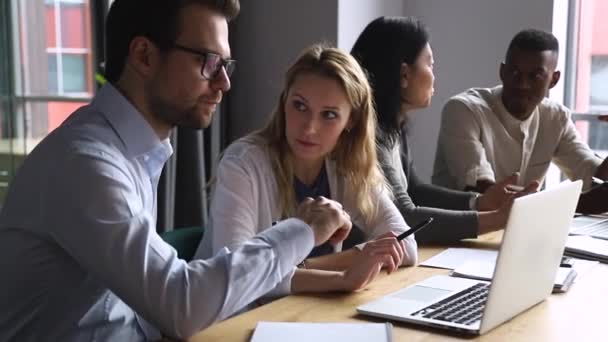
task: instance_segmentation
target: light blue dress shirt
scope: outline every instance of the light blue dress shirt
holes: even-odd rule
[[[161,332],[172,337],[186,338],[216,321],[227,317],[275,287],[313,249],[314,237],[311,228],[297,218],[283,221],[234,251],[223,250],[212,259],[186,262],[177,258],[176,251],[156,234],[156,187],[163,165],[173,152],[168,140],[161,141],[141,114],[112,85],[105,85],[89,105],[78,110],[62,125],[41,142],[25,161],[12,183],[0,219],[0,341],[140,341],[158,339]]]

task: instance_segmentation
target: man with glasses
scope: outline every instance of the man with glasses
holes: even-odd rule
[[[43,140],[25,161],[11,185],[0,219],[0,341],[139,341],[160,339],[162,334],[177,338],[186,338],[216,321],[232,314],[276,286],[313,248],[327,240],[340,241],[347,235],[351,225],[349,217],[336,202],[322,198],[306,200],[297,210],[296,217],[281,222],[234,251],[224,250],[212,259],[187,262],[178,259],[175,251],[156,234],[156,189],[162,166],[172,153],[168,138],[173,126],[207,128],[218,103],[231,86],[229,77],[235,63],[230,57],[227,22],[239,12],[239,0],[115,0],[108,15],[106,75],[109,83],[99,91],[92,102],[73,113],[64,124]]]
[[[533,29],[520,31],[510,42],[504,62],[500,65],[500,78],[503,85],[492,88],[474,88],[453,97],[444,106],[434,169],[433,182],[450,188],[483,192],[499,179],[503,179],[516,172],[520,173],[519,185],[528,184],[533,181],[543,179],[552,160],[570,179],[582,179],[589,190],[593,178],[608,179],[608,162],[597,157],[585,142],[581,140],[571,119],[569,109],[558,103],[547,98],[548,92],[559,82],[560,72],[556,70],[559,48],[557,39],[550,33]],[[594,187],[581,195],[577,211],[584,213],[599,213],[608,211],[608,187],[607,183],[601,186]]]

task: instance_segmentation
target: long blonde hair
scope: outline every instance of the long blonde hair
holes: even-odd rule
[[[337,81],[344,89],[352,109],[351,115],[352,127],[347,131],[343,131],[329,158],[335,161],[337,177],[344,177],[346,187],[352,194],[355,204],[367,222],[376,212],[377,206],[373,199],[372,192],[374,188],[380,186],[385,187],[385,180],[378,166],[375,143],[376,116],[370,87],[365,74],[355,59],[349,54],[338,49],[321,45],[313,45],[302,52],[295,62],[287,71],[284,87],[270,120],[264,128],[255,132],[246,139],[250,142],[265,146],[268,150],[277,183],[282,216],[287,217],[292,216],[296,206],[296,199],[293,187],[294,172],[291,151],[286,139],[285,116],[285,104],[288,91],[297,77],[303,74],[314,74]]]

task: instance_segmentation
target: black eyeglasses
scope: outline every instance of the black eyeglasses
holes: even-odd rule
[[[201,73],[202,77],[208,80],[216,79],[219,75],[223,67],[225,70],[228,77],[232,75],[236,65],[236,60],[230,59],[224,59],[218,54],[210,52],[201,51],[178,44],[173,44],[172,47],[176,49],[195,54],[201,57],[203,61],[203,64],[201,68]]]

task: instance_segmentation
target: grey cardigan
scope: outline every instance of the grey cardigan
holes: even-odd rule
[[[474,193],[453,190],[430,184],[423,183],[416,175],[410,153],[405,130],[401,136],[401,141],[397,141],[393,144],[381,142],[377,144],[378,160],[394,195],[394,202],[408,224],[411,226],[429,217],[434,217],[434,222],[427,228],[415,234],[418,242],[451,242],[467,238],[477,238],[478,216],[477,211],[470,210],[469,203]]]

